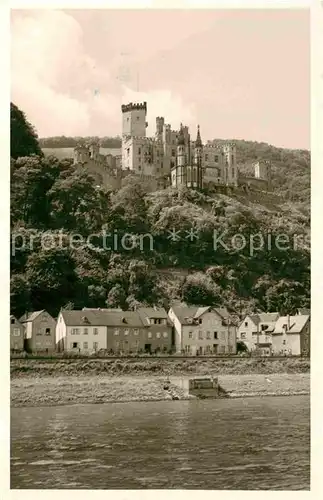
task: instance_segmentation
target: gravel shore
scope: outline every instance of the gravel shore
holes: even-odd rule
[[[11,407],[48,406],[54,406],[76,404],[93,404],[115,402],[178,400],[194,399],[188,392],[188,384],[189,376],[169,377],[170,383],[166,383],[166,377],[150,376],[108,376],[102,375],[58,376],[54,377],[30,376],[24,377],[16,377],[11,380]],[[306,374],[272,374],[268,376],[260,374],[244,375],[224,375],[217,377],[224,397],[239,397],[310,394],[310,375]]]

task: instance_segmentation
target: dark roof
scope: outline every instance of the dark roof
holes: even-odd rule
[[[148,318],[155,319],[166,319],[168,324],[171,324],[167,313],[165,309],[163,308],[149,308],[141,307],[143,308],[138,308],[137,311],[139,314],[143,323],[147,326],[148,322],[147,320]]]
[[[93,310],[63,310],[61,311],[64,321],[67,326],[123,326],[142,327],[143,324],[137,311],[111,311],[97,309],[97,310],[91,309]]]

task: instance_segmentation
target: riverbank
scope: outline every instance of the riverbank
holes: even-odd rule
[[[196,399],[188,394],[188,383],[189,377],[169,377],[169,383],[166,384],[166,377],[128,376],[111,377],[107,376],[82,376],[56,377],[16,377],[11,380],[11,407],[50,406],[77,404],[93,404],[119,402],[144,401],[159,401]],[[235,398],[240,397],[263,396],[304,395],[310,393],[310,374],[273,374],[269,376],[258,374],[252,375],[222,375],[218,377],[222,397],[228,397]]]
[[[96,376],[108,376],[112,377],[128,375],[137,376],[169,376],[226,375],[271,374],[283,373],[287,374],[310,373],[310,360],[300,358],[290,358],[275,360],[264,358],[230,358],[226,359],[220,358],[166,359],[150,357],[152,358],[141,358],[125,359],[121,358],[111,359],[48,359],[12,359],[10,365],[12,378],[23,377],[35,377]]]

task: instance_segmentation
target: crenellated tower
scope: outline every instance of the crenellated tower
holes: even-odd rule
[[[131,103],[121,106],[122,114],[122,136],[135,136],[146,137],[146,129],[148,125],[146,121],[147,109],[147,102],[141,103]]]

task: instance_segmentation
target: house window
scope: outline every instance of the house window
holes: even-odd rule
[[[119,343],[119,347],[120,351],[122,351],[124,347],[123,345],[123,341],[120,341]]]
[[[246,332],[241,332],[241,339],[245,339],[246,337]]]
[[[284,340],[282,341],[283,345],[286,345],[286,340]]]
[[[205,161],[208,161],[208,154],[205,154]]]
[[[127,155],[129,158],[130,152],[130,148],[127,148]]]
[[[202,324],[202,319],[200,317],[199,321],[199,324]]]
[[[225,353],[225,346],[224,345],[220,345],[219,348],[219,353]]]
[[[214,339],[218,339],[218,334],[215,330],[214,335]]]
[[[228,352],[231,353],[233,352],[233,348],[230,344],[228,347]]]
[[[192,339],[193,337],[193,333],[191,330],[189,333],[189,338]]]
[[[114,335],[116,336],[119,335],[119,329],[115,329],[114,331]]]
[[[157,332],[156,335],[157,338],[161,338],[161,332]]]
[[[83,333],[84,335],[88,335],[88,328],[84,328]]]
[[[139,156],[141,153],[141,148],[139,146],[138,151]]]
[[[11,320],[11,324],[15,324],[15,320],[13,317]]]
[[[172,149],[171,155],[174,157],[176,156],[175,149]]]
[[[210,354],[211,350],[211,346],[209,345],[208,344],[205,348],[205,354]]]
[[[168,338],[168,332],[163,332],[163,336],[164,338]]]
[[[42,335],[42,332],[39,328],[36,334],[38,336]]]
[[[20,329],[18,328],[14,328],[13,333],[14,336],[20,336]]]
[[[45,333],[45,335],[50,335],[51,333],[50,328],[46,328]]]
[[[127,329],[125,330],[124,331],[124,335],[127,336],[129,335],[129,330]]]
[[[139,346],[139,340],[136,340],[133,345],[134,345],[134,349],[137,350],[138,350]]]
[[[200,329],[198,333],[198,338],[201,339],[203,339],[203,333]]]
[[[83,349],[88,349],[88,342],[84,342],[83,345]]]
[[[211,337],[210,331],[207,331],[206,334],[206,338],[208,339],[212,338]]]
[[[261,331],[263,331],[267,329],[268,325],[261,325]]]
[[[98,328],[94,328],[93,333],[94,335],[98,335]]]
[[[152,332],[148,332],[148,338],[152,338]]]
[[[97,350],[99,346],[98,342],[93,342],[93,349],[96,351]]]
[[[120,342],[119,341],[115,341],[115,348],[117,352],[119,350]]]
[[[190,354],[191,352],[191,346],[190,345],[186,345],[185,348],[185,350],[186,354]]]
[[[219,159],[218,155],[215,155],[214,160],[216,163],[217,163]]]
[[[72,335],[76,335],[79,334],[79,329],[77,328],[72,328],[72,333],[71,331]]]
[[[138,329],[134,329],[134,335],[137,336],[139,335],[139,330]]]
[[[78,347],[78,343],[77,342],[73,342],[72,344],[72,348],[74,349]]]

